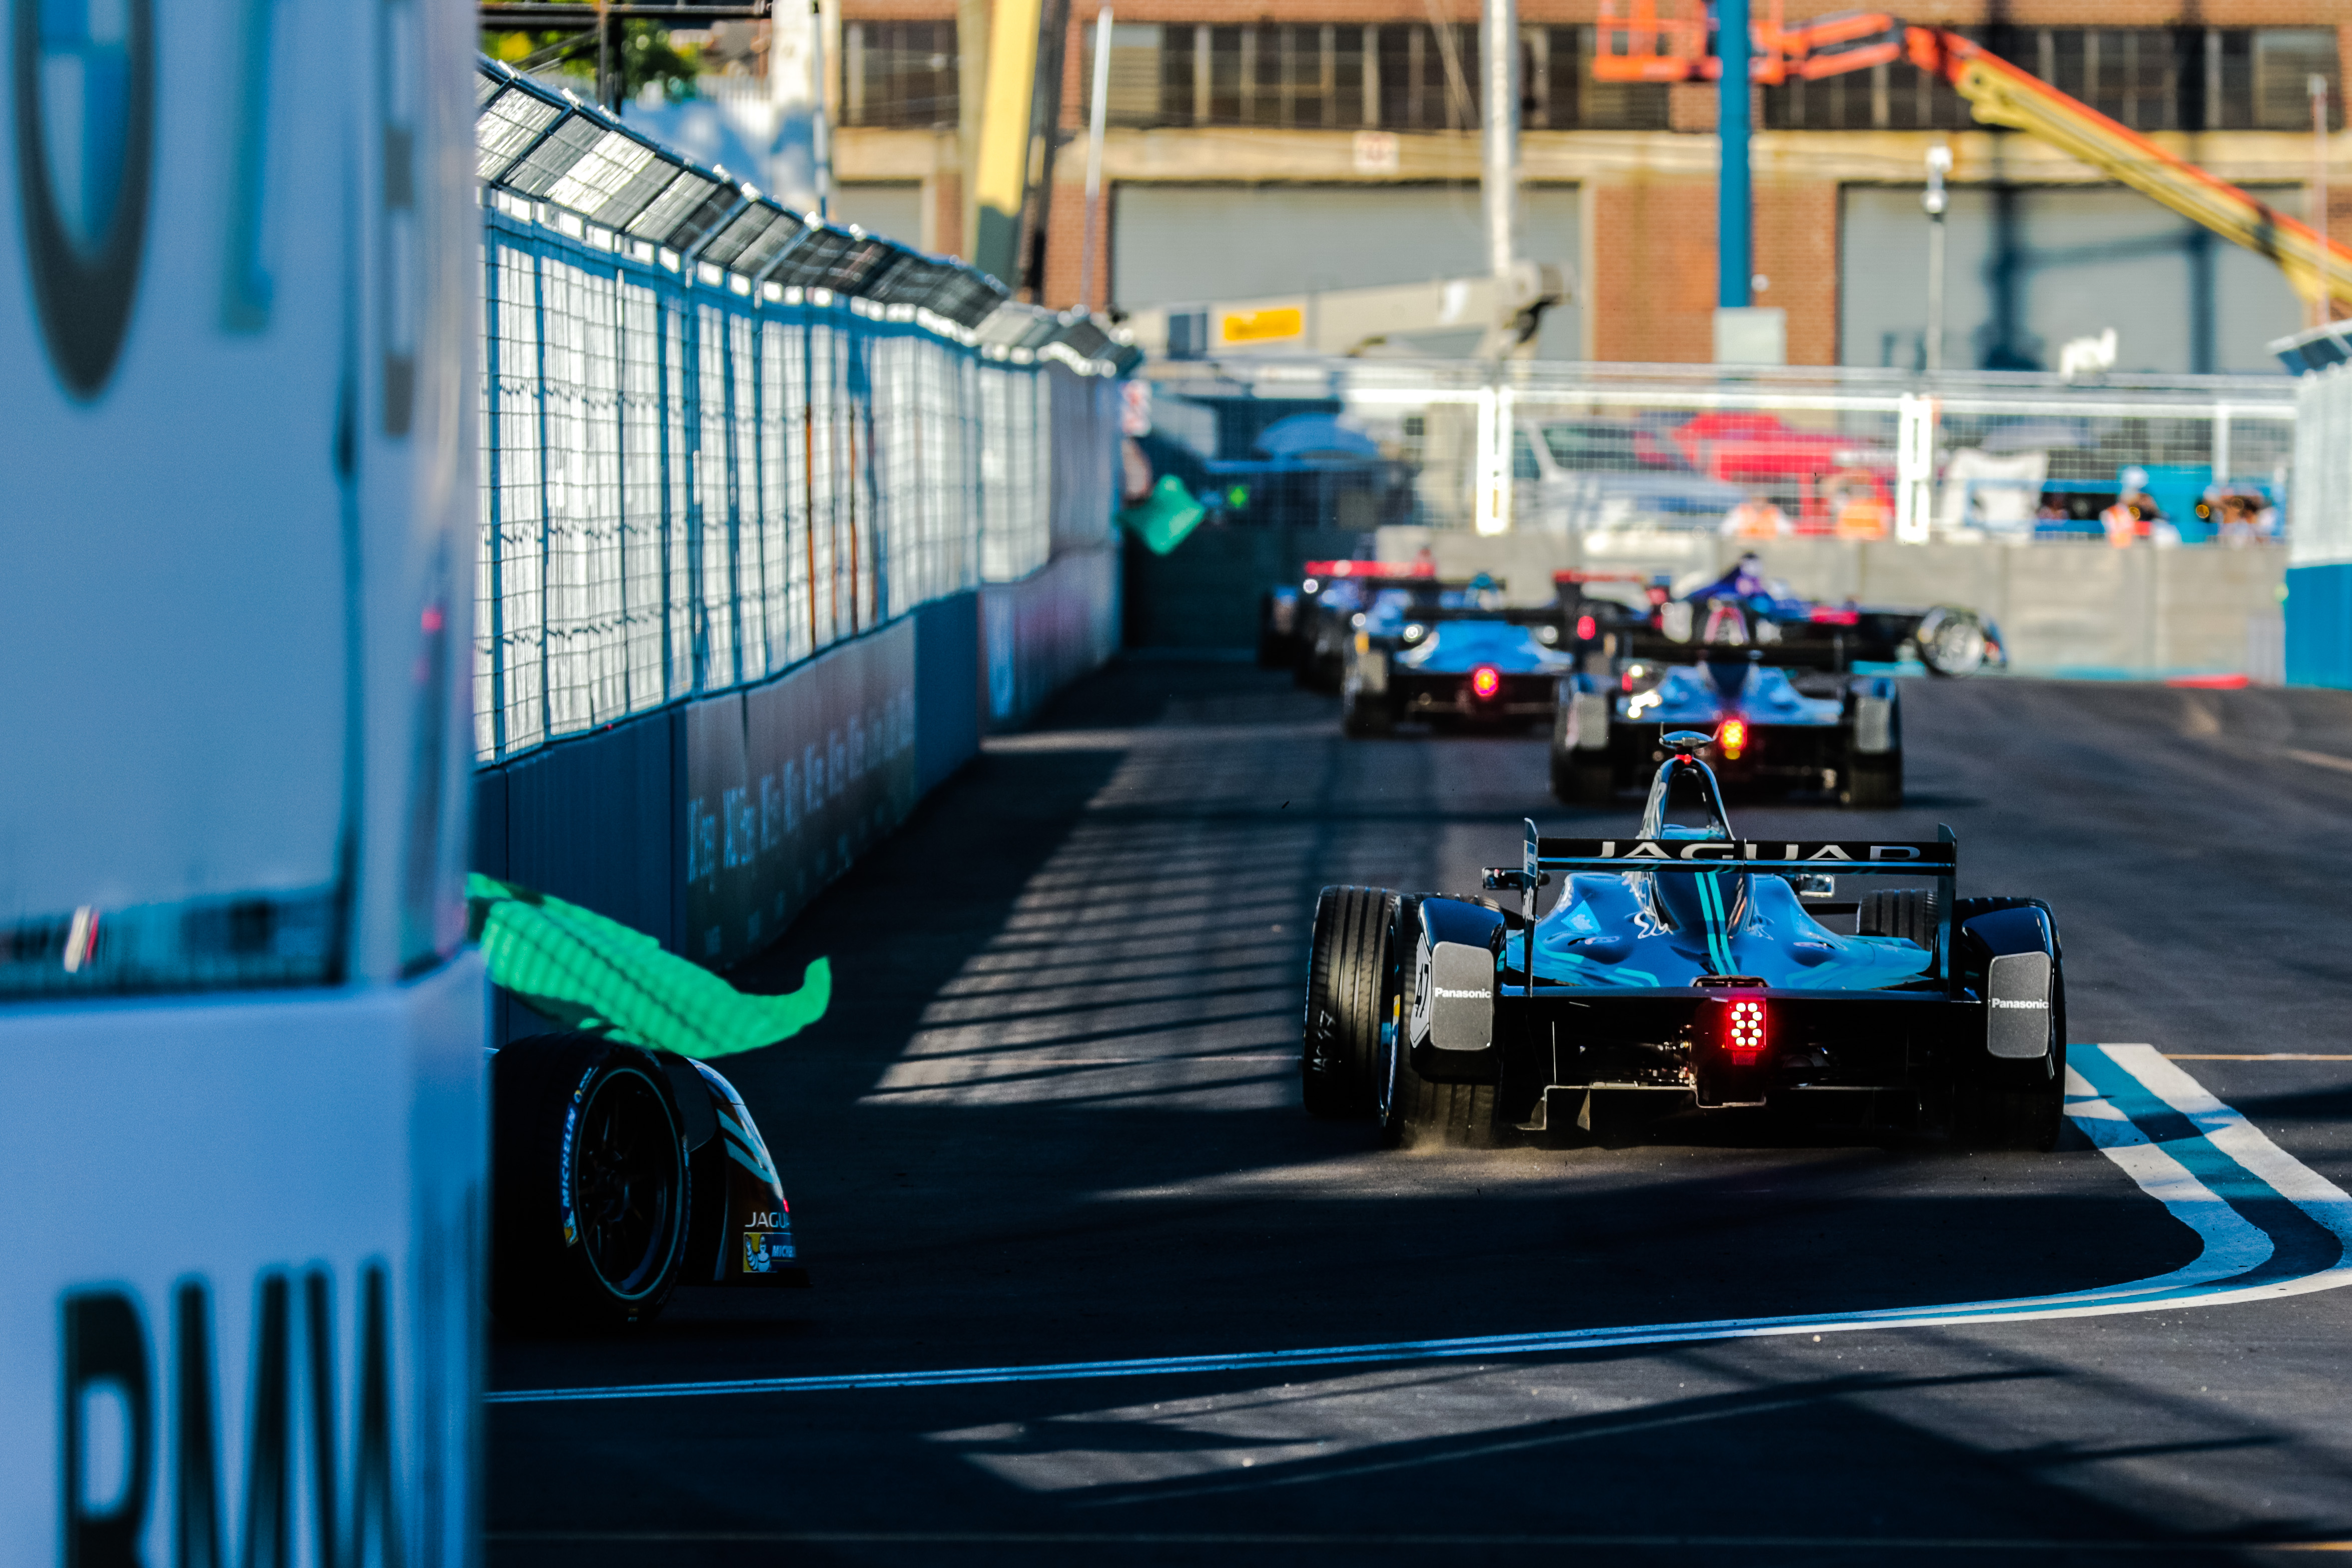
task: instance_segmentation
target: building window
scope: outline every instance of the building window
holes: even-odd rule
[[[1997,55],[2132,130],[2143,131],[2309,128],[2308,77],[2323,75],[2330,83],[2331,129],[2343,125],[2336,32],[2331,29],[2062,28],[1955,29],[1979,41]],[[1966,102],[1941,78],[1898,61],[1810,82],[1796,80],[1764,90],[1765,126],[1774,130],[1959,130],[1976,124]]]
[[[1118,126],[1149,126],[1161,123],[1166,92],[1163,73],[1174,54],[1163,49],[1165,28],[1159,26],[1113,23],[1105,114],[1107,124]],[[1096,34],[1090,26],[1084,28],[1080,79],[1082,98],[1077,109],[1081,124],[1090,115]],[[1190,59],[1183,60],[1184,98],[1189,103]]]
[[[956,42],[954,22],[846,22],[842,28],[842,120],[848,125],[906,128],[953,128],[959,117]]]

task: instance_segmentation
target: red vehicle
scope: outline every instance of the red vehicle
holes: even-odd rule
[[[1693,468],[1711,478],[1759,490],[1790,510],[1796,531],[1807,534],[1883,532],[1884,519],[1893,517],[1893,455],[1843,433],[1794,428],[1769,413],[1713,412],[1698,415],[1673,431],[1673,441]]]

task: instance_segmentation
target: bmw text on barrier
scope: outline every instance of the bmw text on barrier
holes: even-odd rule
[[[1302,1058],[1306,1106],[1317,1115],[1374,1117],[1387,1144],[1490,1145],[1519,1134],[1609,1138],[1678,1108],[1760,1107],[1806,1120],[1939,1133],[1982,1144],[2049,1149],[2059,1133],[2065,1078],[2063,971],[2057,926],[2047,904],[2024,897],[1955,899],[1958,847],[1948,828],[1934,841],[1745,841],[1732,832],[1702,733],[1671,733],[1638,830],[1619,837],[1557,839],[1528,825],[1519,865],[1489,870],[1486,888],[1517,893],[1517,908],[1490,898],[1331,886],[1320,894],[1312,940]]]

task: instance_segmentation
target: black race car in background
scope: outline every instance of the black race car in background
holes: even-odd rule
[[[1861,664],[1901,664],[1915,659],[1932,675],[1957,679],[2007,663],[1999,627],[1974,610],[1954,605],[1911,609],[1826,603],[1792,597],[1783,585],[1765,578],[1760,559],[1749,553],[1723,576],[1678,597],[1663,577],[1643,581],[1621,574],[1562,572],[1554,577],[1559,611],[1612,657],[1661,665],[1686,657],[1693,646],[1717,643],[1722,611],[1737,610],[1743,637],[1765,664],[1834,671],[1847,671]]]
[[[1711,737],[1672,734],[1638,829],[1617,838],[1549,839],[1528,823],[1518,865],[1489,870],[1485,885],[1516,900],[1330,886],[1319,897],[1310,950],[1300,1066],[1305,1104],[1317,1116],[1376,1118],[1386,1144],[1496,1145],[1521,1133],[1610,1137],[1673,1110],[1758,1107],[1829,1123],[1948,1132],[1981,1144],[2049,1149],[2063,1120],[2066,1042],[2063,956],[2050,905],[2027,897],[1956,899],[1957,844],[1948,828],[1933,841],[1755,841],[1733,835],[1714,774],[1697,755]]]

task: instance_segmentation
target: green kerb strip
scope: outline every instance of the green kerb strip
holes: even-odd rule
[[[469,925],[494,980],[532,1010],[565,1028],[597,1033],[616,1040],[704,1060],[755,1050],[788,1039],[824,1016],[831,997],[829,964],[823,956],[810,962],[799,990],[777,997],[747,995],[698,965],[663,950],[655,939],[600,915],[547,895],[476,873],[468,878]]]

